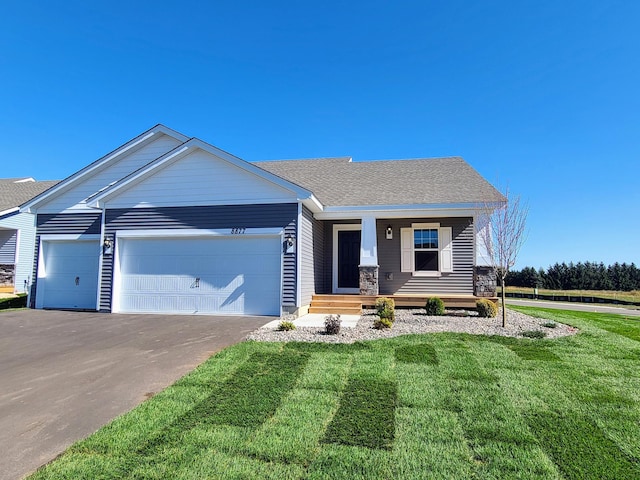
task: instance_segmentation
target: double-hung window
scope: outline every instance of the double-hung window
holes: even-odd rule
[[[439,223],[426,223],[422,224],[416,223],[410,228],[401,228],[401,272],[411,272],[414,276],[438,276],[442,273],[448,273],[453,271],[452,250],[452,234],[451,227],[441,227]]]

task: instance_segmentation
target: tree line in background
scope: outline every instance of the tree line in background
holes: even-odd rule
[[[602,263],[588,262],[568,263],[555,263],[545,270],[541,268],[537,270],[532,267],[526,267],[520,270],[509,270],[505,280],[506,285],[519,287],[540,288],[555,290],[604,290],[625,291],[640,290],[640,269],[633,264],[617,263],[607,266]]]

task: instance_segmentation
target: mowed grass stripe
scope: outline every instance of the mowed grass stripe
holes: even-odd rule
[[[201,425],[226,425],[240,427],[257,427],[276,411],[282,399],[293,387],[307,364],[310,355],[293,351],[283,351],[276,353],[257,352],[251,355],[235,373],[218,387],[213,390],[209,396],[197,404],[156,435],[149,439],[137,452],[141,455],[152,455],[154,451],[179,441],[180,435],[185,431]]]
[[[397,402],[397,387],[395,382],[369,379],[351,378],[347,384],[340,400],[340,406],[328,427],[323,440],[324,443],[335,443],[345,445],[366,447],[374,449],[391,449],[395,433],[395,410]]]
[[[190,423],[197,423],[201,422],[217,424],[223,424],[242,427],[253,427],[258,426],[274,413],[282,398],[294,385],[309,360],[309,354],[289,351],[284,351],[277,354],[259,353],[252,355],[242,367],[195,409],[185,415],[183,422]]]
[[[575,479],[596,478],[603,480],[612,480],[640,478],[640,459],[629,457],[591,421],[576,414],[560,415],[548,412],[542,412],[528,415],[527,420],[532,431],[538,439],[540,445],[553,459],[565,478],[571,480]]]
[[[323,435],[329,419],[338,406],[339,396],[337,392],[317,390],[296,389],[292,391],[274,415],[259,428],[247,446],[246,452],[250,455],[266,461],[275,461],[285,463],[291,463],[310,464],[319,450],[320,439]]]

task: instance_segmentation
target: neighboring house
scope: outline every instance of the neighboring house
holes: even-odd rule
[[[58,182],[52,181],[45,181],[37,182],[32,178],[14,178],[10,179],[0,179],[0,293],[19,293],[28,291],[33,269],[33,256],[35,237],[35,216],[28,213],[20,213],[20,205],[46,190]]]
[[[351,162],[350,157],[249,163],[204,142],[158,125],[59,183],[21,208],[37,215],[36,278],[30,301],[35,308],[73,308],[125,313],[246,314],[276,315],[307,312],[314,294],[349,293],[420,296],[437,295],[474,299],[476,245],[474,220],[479,204],[503,204],[505,198],[461,158]]]

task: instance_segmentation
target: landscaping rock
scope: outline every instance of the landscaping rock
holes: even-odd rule
[[[366,340],[372,340],[410,334],[449,332],[485,335],[498,335],[512,337],[522,337],[523,332],[538,330],[544,331],[547,338],[554,338],[576,334],[578,329],[559,323],[556,328],[543,327],[548,320],[534,317],[512,310],[507,310],[507,327],[502,327],[501,310],[496,318],[479,318],[475,312],[467,312],[469,316],[460,316],[459,311],[452,315],[436,316],[427,316],[422,308],[409,310],[395,309],[395,321],[391,329],[375,329],[372,324],[377,317],[374,310],[365,310],[354,328],[342,329],[338,335],[327,335],[322,327],[300,327],[293,331],[282,332],[267,328],[261,328],[248,335],[247,340],[282,342],[294,341],[336,343],[350,343]]]

